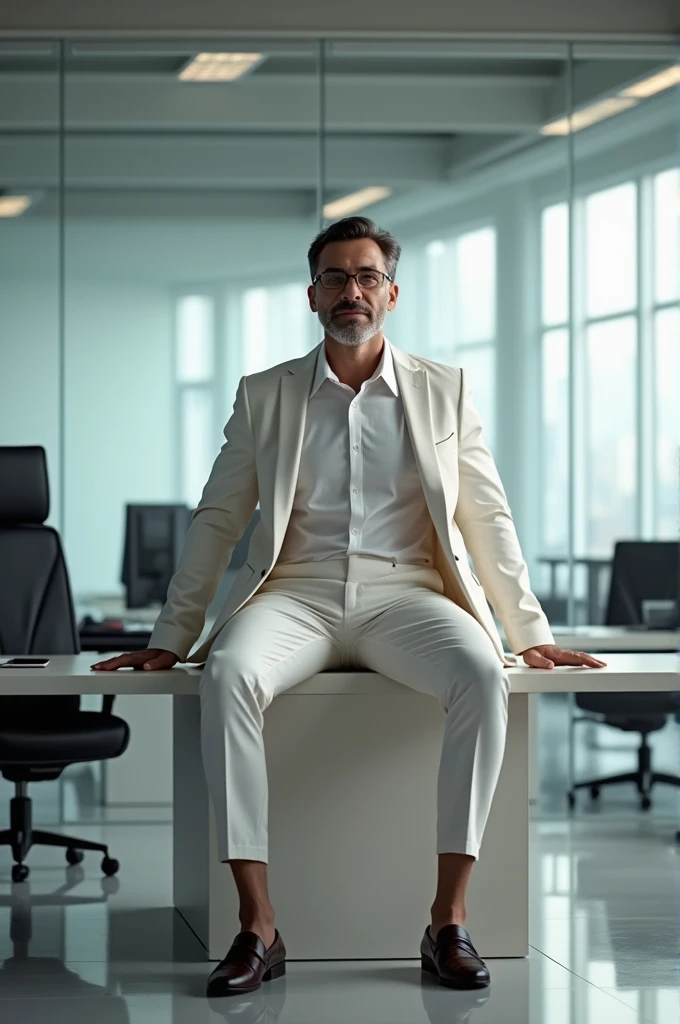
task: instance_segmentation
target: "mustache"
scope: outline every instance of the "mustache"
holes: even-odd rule
[[[371,310],[356,304],[349,305],[345,304],[337,307],[332,311],[332,315],[335,315],[339,313],[352,311],[365,313],[370,316],[371,314]]]

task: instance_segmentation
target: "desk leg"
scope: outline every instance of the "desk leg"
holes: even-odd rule
[[[534,804],[538,803],[540,789],[538,763],[538,742],[539,694],[529,694],[528,699],[528,761],[529,783],[529,804]]]
[[[173,700],[173,891],[174,905],[207,949],[209,941],[209,797],[203,771],[200,747],[200,700],[198,695],[174,695]]]
[[[588,563],[587,567],[588,577],[588,625],[596,625],[600,624],[600,616],[599,612],[600,600],[599,592],[600,576],[600,565]]]

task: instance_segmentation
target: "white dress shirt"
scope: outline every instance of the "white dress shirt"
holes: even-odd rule
[[[381,360],[370,380],[364,381],[358,393],[340,381],[327,362],[325,344],[320,349],[309,399],[298,478],[290,518],[277,563],[292,563],[341,558],[353,554],[364,554],[402,563],[434,566],[434,528],[426,503],[405,418],[389,342],[385,339]]]

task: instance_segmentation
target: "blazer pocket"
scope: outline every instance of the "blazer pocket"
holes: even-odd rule
[[[435,445],[441,445],[448,441],[449,441],[455,437],[455,431],[454,431],[449,434],[449,435],[438,441],[435,441]]]

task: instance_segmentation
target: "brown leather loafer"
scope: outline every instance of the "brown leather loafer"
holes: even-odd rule
[[[279,932],[275,928],[275,937],[271,946],[267,949],[259,935],[251,931],[242,931],[238,933],[226,955],[209,976],[207,990],[207,995],[211,997],[250,992],[258,988],[262,981],[272,980],[285,974],[286,949]]]
[[[444,925],[438,932],[435,941],[431,938],[429,925],[426,929],[420,948],[422,969],[438,976],[441,984],[460,989],[471,989],[484,987],[490,984],[490,975],[486,966],[477,953],[465,928],[454,924]]]

